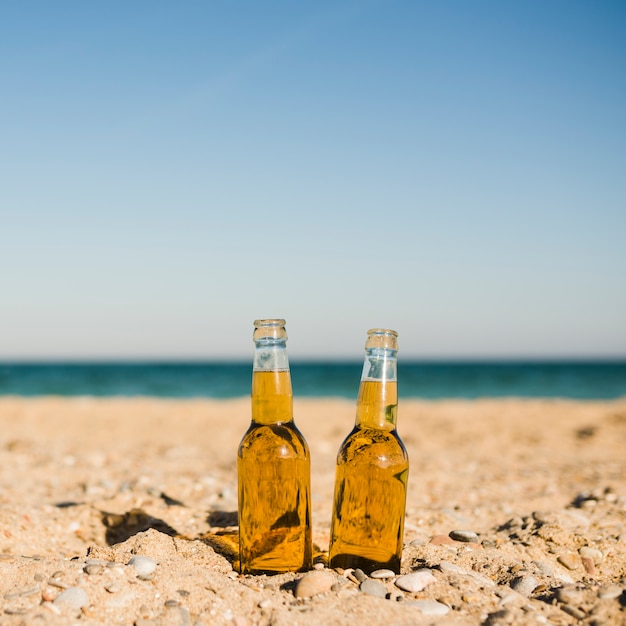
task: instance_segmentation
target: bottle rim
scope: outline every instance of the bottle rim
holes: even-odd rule
[[[254,324],[253,341],[257,342],[261,342],[265,344],[283,344],[287,339],[287,332],[285,326],[286,323],[284,319],[278,318],[273,318],[271,319],[261,319],[255,320]]]
[[[398,332],[394,330],[390,329],[380,328],[373,328],[367,331],[368,336],[375,335],[383,335],[390,336],[396,338],[398,337]]]
[[[286,324],[285,319],[277,318],[269,318],[267,319],[258,319],[253,322],[254,326],[258,328],[262,327],[275,326],[285,326]]]
[[[373,328],[368,331],[365,347],[365,351],[378,350],[389,350],[397,352],[398,348],[398,334],[395,330],[380,328]]]

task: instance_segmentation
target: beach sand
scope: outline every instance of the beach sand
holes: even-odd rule
[[[398,429],[411,457],[402,573],[427,568],[435,580],[417,592],[402,591],[392,579],[380,581],[388,599],[366,594],[348,577],[333,571],[322,594],[296,599],[294,589],[303,574],[240,577],[232,568],[237,502],[236,449],[249,423],[249,400],[200,400],[53,398],[0,398],[0,624],[222,624],[234,626],[312,624],[507,624],[626,624],[626,401],[580,402],[553,400],[400,401]],[[312,451],[313,541],[322,553],[328,546],[336,451],[354,422],[354,403],[337,399],[295,399],[295,418]],[[473,541],[453,541],[448,534],[459,530],[477,533]]]

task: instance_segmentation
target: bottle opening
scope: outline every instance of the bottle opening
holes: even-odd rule
[[[367,350],[374,348],[388,349],[396,351],[398,350],[398,334],[395,330],[378,328],[368,330],[368,336],[366,341],[365,348]]]
[[[275,318],[277,319],[263,319],[255,320],[254,323],[255,331],[254,329],[253,339],[255,342],[264,341],[287,341],[287,333],[285,327],[286,323],[284,319]]]

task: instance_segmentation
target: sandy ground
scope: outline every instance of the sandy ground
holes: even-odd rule
[[[414,592],[400,590],[394,578],[379,580],[366,594],[352,572],[331,572],[317,581],[319,594],[296,598],[297,585],[303,574],[240,577],[233,569],[233,533],[236,527],[236,447],[250,420],[248,399],[230,401],[133,399],[0,398],[0,624],[209,624],[243,626],[262,624],[489,624],[626,624],[626,400],[611,402],[508,400],[400,402],[398,426],[411,460],[402,573],[428,570],[420,575],[427,587]],[[354,422],[354,405],[340,399],[295,401],[296,422],[307,439],[312,453],[313,538],[320,551],[327,550],[336,452]],[[450,539],[449,533],[460,530],[477,533],[469,542]]]

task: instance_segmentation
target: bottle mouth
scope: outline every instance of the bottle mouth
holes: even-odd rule
[[[287,333],[285,327],[286,323],[284,319],[276,318],[274,319],[259,319],[254,321],[254,325],[255,329],[253,335],[253,339],[255,342],[260,341],[287,341]]]
[[[368,330],[368,335],[365,346],[365,349],[377,348],[388,349],[396,351],[398,350],[398,334],[395,330],[379,328],[375,328]]]

